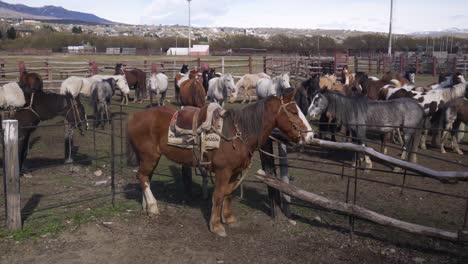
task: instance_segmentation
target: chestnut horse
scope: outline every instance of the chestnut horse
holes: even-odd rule
[[[25,71],[20,74],[20,78],[19,85],[23,91],[25,95],[25,99],[26,97],[28,102],[30,100],[29,99],[33,93],[42,92],[43,90],[43,81],[40,75],[36,73],[29,73]]]
[[[188,106],[201,107],[205,105],[206,93],[202,83],[199,80],[198,75],[198,71],[192,70],[189,74],[189,79],[185,81],[180,84],[179,98],[181,106]]]
[[[141,70],[136,68],[127,70],[123,69],[123,64],[120,63],[115,65],[115,71],[114,75],[125,75],[125,77],[127,81],[129,87],[134,89],[135,91],[136,101],[141,103],[146,95],[146,74],[145,72]]]
[[[254,152],[264,144],[274,128],[278,128],[293,141],[301,144],[310,142],[313,138],[312,130],[304,115],[299,109],[294,100],[295,90],[281,98],[272,96],[241,108],[228,110],[223,114],[224,122],[223,129],[217,133],[222,134],[219,148],[208,152],[207,156],[211,162],[206,168],[215,173],[215,185],[212,197],[212,207],[209,225],[210,231],[220,236],[227,236],[222,222],[229,225],[236,222],[231,206],[232,200],[232,193],[238,184],[238,176],[249,167]],[[130,146],[127,147],[129,162],[136,157],[139,161],[139,166],[136,176],[140,183],[143,193],[142,205],[144,210],[151,214],[159,214],[157,203],[150,188],[152,174],[162,155],[172,161],[187,166],[198,166],[196,157],[192,149],[186,149],[168,145],[168,131],[172,117],[176,112],[175,108],[168,106],[161,106],[152,108],[133,114],[128,121],[127,133]]]

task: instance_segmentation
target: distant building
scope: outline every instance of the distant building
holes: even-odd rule
[[[176,48],[172,47],[167,50],[167,55],[172,56],[188,56],[186,55],[195,56],[208,56],[209,54],[209,45],[193,45],[193,46],[190,50],[190,55],[189,52],[189,48],[184,47],[182,48]]]
[[[92,46],[68,46],[66,49],[68,53],[75,54],[92,54],[96,53],[96,47]]]

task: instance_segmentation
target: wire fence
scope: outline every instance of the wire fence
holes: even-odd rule
[[[103,204],[114,204],[117,197],[138,200],[139,188],[135,176],[135,168],[127,166],[125,153],[126,143],[126,123],[128,114],[146,109],[145,105],[134,104],[126,106],[113,102],[111,106],[113,114],[105,129],[92,128],[83,135],[75,134],[73,140],[75,147],[73,151],[74,161],[70,164],[63,164],[64,135],[65,125],[60,117],[35,127],[27,162],[32,178],[26,174],[22,180],[22,212],[23,220],[30,221],[42,219],[48,215],[65,215],[83,210],[80,204],[91,202],[96,206]],[[382,164],[370,169],[353,166],[352,161],[355,153],[331,151],[307,146],[302,149],[289,149],[288,160],[289,175],[293,178],[292,183],[308,190],[327,193],[331,198],[382,210],[392,215],[432,226],[440,226],[454,231],[467,230],[468,185],[464,182],[453,185],[446,185],[430,180],[425,180],[423,175],[406,171],[396,172],[389,166]],[[449,158],[442,158],[436,150],[419,150],[418,155],[422,157],[421,164],[439,170],[466,171],[468,159],[451,153]],[[168,161],[162,161],[154,173],[159,184],[170,185],[173,192],[178,189],[173,186],[178,168]],[[431,216],[426,210],[434,210],[434,206],[442,206],[444,211],[443,217]],[[243,184],[261,190],[260,180],[247,179]],[[409,208],[395,204],[393,200],[410,199]],[[401,147],[394,144],[387,144],[393,150],[389,155],[397,155]],[[255,154],[253,169],[261,167],[259,156]],[[378,140],[367,139],[366,143],[372,146],[381,144]],[[296,210],[296,214],[310,216],[310,212]],[[273,165],[278,168],[285,165],[277,159]],[[287,203],[295,208],[300,204],[293,200]],[[0,205],[0,214],[4,214],[4,200]],[[420,197],[425,197],[419,202],[411,201]],[[344,137],[344,133],[338,132],[337,137]],[[380,196],[390,191],[389,196]],[[314,128],[320,123],[312,123]],[[398,189],[395,195],[392,188]],[[357,126],[366,124],[347,124]]]

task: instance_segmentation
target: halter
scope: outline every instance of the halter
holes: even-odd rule
[[[278,110],[277,115],[283,110],[286,114],[288,118],[294,129],[296,129],[298,132],[298,136],[301,137],[303,133],[307,133],[309,131],[301,129],[300,129],[297,123],[292,120],[292,115],[291,113],[286,107],[291,104],[295,104],[295,101],[292,101],[288,103],[283,103],[283,99],[281,97],[281,105],[279,109]]]
[[[33,104],[34,96],[35,93],[32,93],[30,103],[28,107],[20,109],[21,110],[28,110],[30,111],[37,116],[40,121],[41,119],[41,118],[39,114],[32,108]]]

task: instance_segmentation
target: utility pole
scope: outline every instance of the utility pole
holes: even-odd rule
[[[392,29],[393,11],[393,0],[390,0],[390,14],[389,29],[389,33],[388,52],[388,56],[391,56],[392,52]]]
[[[190,57],[191,45],[191,1],[193,0],[187,0],[188,4],[188,23],[189,27],[188,42],[189,40],[188,54]]]

